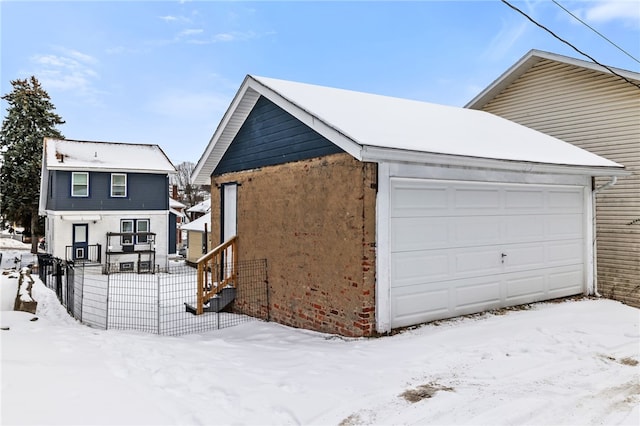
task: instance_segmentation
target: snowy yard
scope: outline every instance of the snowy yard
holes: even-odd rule
[[[487,314],[430,324],[389,337],[366,339],[349,339],[285,327],[274,323],[254,322],[214,332],[176,337],[167,337],[136,332],[92,329],[70,318],[54,296],[37,278],[33,294],[38,303],[37,315],[7,311],[1,312],[1,425],[94,425],[145,425],[236,424],[263,425],[310,424],[323,425],[390,424],[611,424],[640,425],[640,310],[609,300],[581,300],[533,305],[530,309]],[[8,277],[3,275],[0,284],[5,299]]]

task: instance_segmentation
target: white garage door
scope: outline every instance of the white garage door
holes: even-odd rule
[[[390,295],[392,328],[496,308],[582,293],[584,288],[584,209],[583,188],[577,186],[525,185],[391,178],[391,272]]]

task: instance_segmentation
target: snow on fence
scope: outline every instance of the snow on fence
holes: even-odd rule
[[[39,259],[39,272],[41,280],[50,288],[55,290],[60,301],[70,314],[86,325],[103,329],[133,330],[164,335],[179,335],[220,329],[259,319],[269,321],[268,285],[265,259],[238,262],[238,291],[230,312],[206,313],[197,316],[186,312],[184,303],[195,304],[197,291],[196,269],[183,265],[153,274],[140,274],[129,272],[104,274],[101,265],[72,264],[53,258]]]

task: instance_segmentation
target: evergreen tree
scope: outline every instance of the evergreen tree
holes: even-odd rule
[[[43,145],[44,137],[65,138],[54,126],[65,123],[60,116],[54,113],[55,108],[48,94],[41,86],[38,80],[33,76],[28,79],[10,81],[14,91],[1,97],[9,104],[0,132],[0,154],[3,158],[0,170],[0,206],[2,219],[17,223],[25,228],[25,234],[30,233],[32,241],[32,253],[37,252],[38,206]]]

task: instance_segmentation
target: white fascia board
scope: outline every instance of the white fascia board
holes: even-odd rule
[[[153,174],[157,174],[168,175],[177,174],[177,170],[173,169],[125,169],[105,167],[101,167],[65,166],[54,165],[47,168],[49,170],[61,171],[88,172],[119,173],[130,173]]]
[[[627,176],[632,173],[621,167],[608,167],[569,165],[517,161],[461,156],[384,148],[368,146],[363,146],[361,161],[379,162],[398,162],[444,166],[463,167],[515,171],[533,173],[600,176]]]
[[[210,184],[210,177],[214,170],[257,101],[259,97],[259,93],[249,88],[249,76],[246,76],[242,84],[213,134],[204,152],[198,161],[192,173],[191,177],[194,183],[200,185],[206,185]]]
[[[295,102],[285,97],[257,80],[250,77],[251,85],[256,91],[309,127],[357,159],[362,160],[361,156],[362,146],[338,130],[295,103]]]
[[[192,179],[195,184],[205,185],[210,183],[209,179],[224,154],[256,103],[260,96],[263,96],[336,145],[356,158],[360,161],[361,146],[337,130],[275,91],[247,74],[241,86],[218,126],[204,152],[196,165],[192,174]]]
[[[566,64],[603,73],[612,74],[611,70],[613,70],[618,74],[630,80],[640,81],[640,73],[612,67],[606,68],[600,65],[587,61],[539,50],[533,49],[526,54],[518,61],[510,67],[488,86],[465,105],[464,108],[471,109],[480,109],[499,94],[505,88],[539,62],[543,60],[548,60]]]

